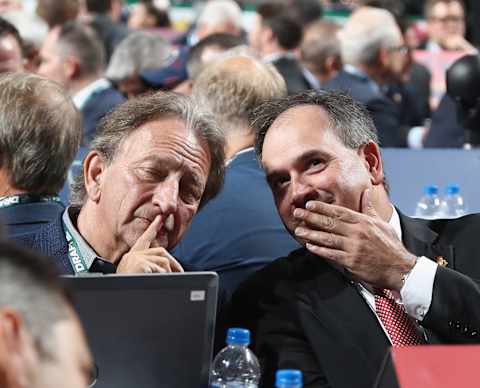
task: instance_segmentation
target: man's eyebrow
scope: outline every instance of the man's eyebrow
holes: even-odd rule
[[[304,163],[310,159],[317,157],[323,158],[324,155],[321,150],[313,149],[305,152],[299,155],[294,159],[292,164],[295,166]],[[271,177],[275,178],[276,176],[284,174],[286,170],[282,167],[277,169],[270,169],[264,165],[262,165],[265,171],[267,177],[267,181],[270,181]]]

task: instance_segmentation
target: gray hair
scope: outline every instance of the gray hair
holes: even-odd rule
[[[258,157],[261,161],[264,140],[267,133],[275,120],[283,113],[290,109],[300,106],[310,105],[317,106],[322,109],[327,113],[329,120],[329,128],[346,147],[355,149],[371,141],[378,144],[378,139],[374,123],[367,109],[361,104],[357,102],[350,96],[342,92],[334,91],[315,91],[311,90],[280,99],[272,100],[265,102],[252,112],[251,117],[251,125],[254,129],[256,134],[255,147]],[[312,123],[312,130],[315,130],[315,123]]]
[[[22,317],[27,332],[32,336],[35,348],[40,358],[45,359],[56,359],[54,339],[52,331],[56,323],[70,318],[71,310],[70,299],[65,290],[58,280],[57,275],[52,268],[51,260],[5,242],[0,242],[0,309],[7,308],[14,310]]]
[[[115,48],[106,71],[106,77],[115,82],[121,81],[138,74],[145,70],[163,67],[165,63],[172,55],[173,49],[167,40],[157,34],[141,31],[130,33],[116,48]]]
[[[236,47],[230,52],[228,51],[217,60],[207,66],[194,83],[192,94],[200,105],[210,110],[218,121],[223,130],[227,131],[231,129],[248,127],[248,118],[251,111],[261,103],[270,99],[286,96],[286,85],[284,80],[273,65],[263,63],[252,56],[237,54],[242,52]]]
[[[238,4],[233,0],[210,0],[205,5],[198,18],[197,23],[199,25],[203,24],[213,26],[227,22],[231,23],[240,30],[242,27],[242,11]]]
[[[372,7],[362,7],[352,14],[338,35],[340,41],[342,58],[344,63],[354,65],[369,65],[376,62],[380,48],[384,48],[388,49],[397,46],[401,43],[401,32],[392,14],[386,10]]]
[[[184,121],[188,130],[192,132],[201,140],[206,142],[210,153],[211,165],[206,187],[201,200],[201,207],[219,192],[223,184],[225,156],[225,141],[223,133],[211,116],[199,108],[190,97],[172,92],[157,92],[157,93],[129,100],[104,117],[97,128],[97,133],[91,144],[90,149],[97,151],[107,164],[112,163],[123,141],[127,139],[129,135],[145,123],[155,120],[171,117],[177,117]],[[73,206],[82,207],[86,197],[86,192],[83,171],[75,179],[71,189],[71,202]]]
[[[31,193],[44,194],[55,194],[60,191],[65,181],[68,169],[78,150],[83,130],[81,115],[77,110],[63,88],[56,83],[39,76],[27,73],[7,73],[0,76],[0,167],[8,172],[11,185]]]
[[[98,75],[104,70],[106,58],[105,49],[99,37],[94,29],[90,26],[81,22],[75,21],[70,21],[59,27],[58,42],[59,50],[64,57],[70,55],[75,56],[78,60],[80,67],[80,77]]]

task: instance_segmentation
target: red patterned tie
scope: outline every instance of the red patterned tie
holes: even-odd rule
[[[386,289],[375,289],[375,301],[376,311],[391,339],[393,346],[398,347],[413,345],[419,345],[425,342],[418,332],[415,324],[412,318],[408,316],[403,305],[397,304],[391,291]]]

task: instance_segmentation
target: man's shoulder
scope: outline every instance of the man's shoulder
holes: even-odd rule
[[[368,79],[362,77],[345,71],[341,71],[334,77],[322,85],[325,90],[338,90],[346,92],[355,99],[365,104],[383,102],[387,101],[383,96],[372,88],[369,84]]]

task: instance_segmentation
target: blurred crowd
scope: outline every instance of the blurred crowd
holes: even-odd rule
[[[383,147],[462,147],[463,133],[457,121],[453,101],[445,95],[445,70],[454,60],[467,53],[476,53],[476,25],[470,22],[478,12],[476,3],[459,0],[430,0],[423,2],[380,0],[323,1],[316,0],[236,2],[232,0],[220,0],[194,3],[188,20],[180,20],[169,0],[143,0],[128,4],[121,0],[68,0],[64,1],[44,0],[25,2],[18,0],[4,0],[0,5],[1,22],[0,71],[24,69],[57,81],[66,88],[83,114],[85,131],[82,145],[88,145],[102,116],[124,100],[152,90],[173,90],[189,94],[196,78],[203,67],[220,53],[235,47],[242,47],[263,60],[274,65],[286,81],[289,94],[308,89],[349,89],[373,114]],[[383,9],[382,13],[367,13],[364,17],[350,18],[348,13],[365,6]],[[338,19],[334,11],[347,11]]]

